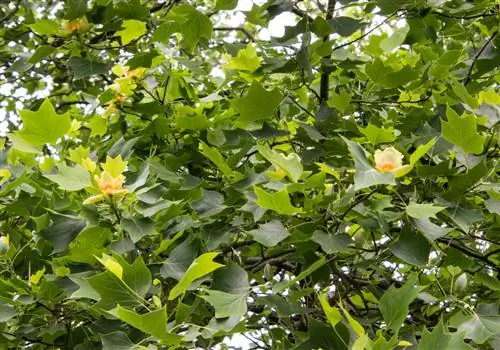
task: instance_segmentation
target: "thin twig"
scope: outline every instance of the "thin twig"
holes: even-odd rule
[[[334,51],[342,48],[352,44],[361,40],[367,36],[380,27],[387,22],[390,18],[394,17],[397,13],[397,12],[393,14],[392,14],[389,16],[383,21],[377,25],[373,28],[369,30],[362,35],[358,38],[345,43],[332,48],[332,51]]]
[[[216,31],[239,31],[243,33],[250,41],[256,42],[256,41],[253,35],[246,29],[242,27],[214,27],[213,30]]]
[[[438,11],[433,11],[432,13],[443,17],[457,19],[474,19],[482,17],[495,16],[497,15],[494,13],[483,13],[474,15],[464,16],[458,16],[446,14]]]

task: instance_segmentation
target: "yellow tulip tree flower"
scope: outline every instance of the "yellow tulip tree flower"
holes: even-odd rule
[[[95,174],[94,178],[98,187],[100,194],[88,198],[82,203],[85,205],[95,203],[106,199],[123,197],[130,191],[122,186],[126,178],[122,173],[126,168],[127,162],[122,160],[121,156],[113,158],[108,156],[105,164],[101,165],[103,170],[99,176]]]
[[[376,169],[380,172],[395,172],[403,166],[402,161],[404,157],[402,154],[393,147],[390,147],[383,150],[376,150],[374,156]]]
[[[73,21],[63,21],[62,24],[62,29],[67,32],[71,33],[76,31],[77,32],[85,31],[88,28],[89,24],[87,18],[85,16]]]

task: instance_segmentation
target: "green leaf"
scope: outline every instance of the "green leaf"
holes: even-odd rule
[[[121,280],[110,271],[105,271],[105,272],[98,274],[87,279],[88,283],[91,287],[100,297],[99,301],[95,306],[104,310],[111,310],[119,304],[120,305],[128,307],[135,307],[141,305],[141,300],[139,296],[135,294],[131,288],[130,288]]]
[[[343,233],[337,234],[332,234],[317,230],[312,234],[312,240],[320,245],[323,250],[328,254],[333,254],[345,250],[349,245],[353,243],[352,239],[348,235]]]
[[[138,314],[130,310],[128,310],[120,306],[117,306],[116,313],[121,320],[149,335],[153,336],[161,340],[165,344],[172,345],[176,345],[180,343],[183,337],[166,331],[167,319],[166,308],[164,308],[148,312],[144,314]]]
[[[265,224],[260,225],[257,229],[248,232],[253,236],[254,240],[258,242],[267,247],[273,247],[279,244],[283,240],[289,236],[290,234],[286,228],[282,224],[279,220],[273,220]]]
[[[335,33],[337,33],[345,37],[349,36],[365,26],[365,24],[358,20],[354,19],[350,17],[342,16],[335,16],[335,18],[328,20],[328,22]]]
[[[224,197],[219,192],[203,190],[203,197],[201,200],[192,202],[191,205],[196,212],[199,217],[208,217],[219,213],[227,207],[224,204]]]
[[[479,106],[478,100],[469,94],[469,93],[464,85],[456,81],[452,81],[451,84],[453,92],[458,96],[460,100],[464,102],[472,108],[476,110]]]
[[[213,27],[212,23],[209,17],[187,4],[182,4],[177,6],[168,13],[167,20],[172,20],[175,24],[175,28],[172,28],[173,32],[181,32],[187,45],[193,53],[195,47],[202,38],[209,40],[211,38]]]
[[[90,177],[88,170],[77,164],[76,166],[72,167],[67,166],[61,163],[58,167],[58,174],[44,174],[44,178],[45,177],[54,182],[57,183],[60,188],[67,191],[77,191],[92,185]]]
[[[410,203],[405,209],[407,214],[412,217],[418,219],[422,218],[435,217],[436,214],[446,208],[445,207],[437,206],[436,206],[432,204],[424,204]]]
[[[233,172],[233,171],[227,164],[224,158],[221,154],[216,148],[212,148],[202,141],[201,140],[199,144],[200,152],[217,166],[225,176],[230,176]]]
[[[457,329],[457,332],[463,333],[464,338],[473,340],[476,344],[483,344],[493,336],[500,333],[500,315],[498,315],[498,306],[494,304],[490,305],[483,304],[478,306],[478,311],[473,315],[457,314],[450,319],[450,325]]]
[[[169,300],[172,300],[185,293],[193,281],[210,273],[215,270],[224,266],[224,265],[212,261],[220,253],[215,253],[206,253],[202,255],[195,259],[186,272],[179,281],[170,291],[169,296]]]
[[[200,297],[210,303],[215,309],[215,318],[236,317],[240,317],[245,315],[247,311],[247,293],[235,294],[228,293],[216,290],[211,290],[205,289],[208,295],[201,295]]]
[[[17,315],[17,313],[15,309],[12,305],[4,303],[4,301],[0,301],[0,322],[6,322]]]
[[[57,114],[51,102],[46,98],[37,111],[23,110],[19,112],[24,127],[16,133],[19,137],[26,141],[33,146],[39,146],[48,143],[55,144],[57,140],[69,132],[71,125],[70,117],[68,113],[61,114]]]
[[[294,182],[298,182],[303,172],[303,168],[301,160],[296,153],[291,153],[286,156],[281,153],[271,149],[267,144],[258,144],[258,152],[278,169],[284,170],[288,177]]]
[[[74,75],[74,79],[78,80],[87,77],[95,75],[104,74],[108,73],[113,65],[107,64],[101,62],[89,60],[84,58],[76,57],[71,57],[68,62],[69,68],[73,71]]]
[[[127,45],[132,41],[137,39],[146,33],[147,31],[146,23],[138,20],[130,19],[123,22],[121,26],[123,29],[116,32],[116,35],[120,37],[123,45]]]
[[[440,320],[437,326],[430,332],[424,330],[422,337],[418,346],[418,350],[434,350],[438,349],[443,350],[472,350],[473,348],[463,342],[464,334],[465,333],[461,332],[449,333],[445,327],[442,320]]]
[[[40,235],[45,239],[50,241],[53,246],[53,254],[65,251],[70,243],[83,229],[86,225],[85,220],[62,217],[56,217],[53,224],[42,231]]]
[[[86,0],[67,0],[65,18],[68,20],[73,20],[77,19],[81,17],[86,13],[87,9],[87,4]]]
[[[402,287],[398,288],[392,286],[381,296],[380,301],[379,308],[386,323],[387,323],[387,327],[397,334],[409,311],[409,306],[417,296],[425,287],[416,285],[417,279],[415,275],[406,281],[406,282]]]
[[[378,127],[370,123],[364,128],[358,126],[359,131],[369,140],[371,144],[376,145],[383,143],[390,143],[396,140],[396,136],[393,128],[386,129]]]
[[[476,117],[470,114],[466,114],[461,117],[451,108],[447,106],[446,114],[448,121],[441,120],[442,135],[448,141],[458,146],[466,153],[473,153],[478,154],[483,151],[485,137],[479,134],[477,130],[477,124]]]
[[[160,271],[161,275],[166,278],[170,277],[179,281],[199,254],[199,246],[196,241],[185,240],[180,244],[172,250]]]
[[[102,350],[146,350],[147,348],[134,344],[128,337],[127,334],[120,331],[110,333],[106,334],[101,334],[100,336],[103,346]]]
[[[380,48],[386,52],[389,52],[400,46],[405,40],[410,30],[410,26],[409,25],[405,23],[405,26],[404,26],[400,28],[396,28],[391,36],[382,40],[380,43]]]
[[[462,193],[466,191],[473,186],[485,176],[488,172],[488,167],[486,166],[486,162],[483,160],[473,168],[466,170],[465,174],[456,175],[449,178],[449,188],[447,192],[442,196],[446,199],[451,199],[456,198],[457,195]]]
[[[308,339],[302,343],[294,347],[293,350],[329,349],[342,350],[347,350],[350,336],[349,331],[346,326],[339,322],[333,329],[317,320],[312,318],[309,320],[308,331]]]
[[[60,33],[60,25],[57,21],[46,19],[41,19],[28,26],[29,27],[36,33],[40,35],[56,35]]]
[[[328,106],[336,108],[338,110],[343,113],[348,107],[352,99],[352,94],[350,94],[347,90],[343,89],[341,89],[339,94],[332,92],[332,96],[328,101]]]
[[[42,60],[47,58],[56,50],[53,46],[47,45],[40,45],[35,51],[31,57],[29,58],[28,63],[35,64]]]
[[[430,141],[423,145],[418,146],[416,150],[410,155],[410,164],[413,165],[429,151],[434,145],[436,141],[436,137],[430,140]]]
[[[156,231],[154,221],[148,218],[142,218],[140,219],[134,218],[130,219],[123,219],[119,225],[127,232],[134,243],[138,242],[141,239],[146,236],[159,234]]]
[[[232,106],[236,111],[240,113],[239,119],[243,121],[256,121],[270,119],[275,113],[283,97],[280,91],[276,89],[268,91],[261,86],[258,82],[254,81],[251,86],[246,96],[232,101]]]
[[[181,114],[177,114],[175,118],[176,118],[176,124],[177,128],[181,129],[192,130],[205,130],[210,127],[211,123],[204,114],[186,115]]]
[[[357,190],[369,187],[374,185],[385,184],[394,185],[396,184],[393,173],[382,173],[373,168],[366,157],[366,152],[359,144],[342,137],[346,144],[354,160],[356,171],[355,178],[354,176],[355,189]]]
[[[418,232],[413,232],[410,230],[403,230],[399,236],[398,240],[395,244],[391,246],[391,252],[399,258],[404,260],[409,263],[413,265],[426,265],[428,261],[431,248],[429,241],[422,235]]]
[[[500,200],[498,200],[494,198],[491,198],[483,202],[485,207],[490,213],[500,215]]]
[[[280,214],[287,215],[292,215],[297,214],[302,212],[303,209],[292,206],[288,193],[286,188],[278,192],[273,193],[269,193],[264,190],[260,188],[255,186],[254,189],[257,199],[256,204],[263,208],[269,209],[274,211]]]
[[[444,236],[448,233],[454,229],[450,228],[447,228],[439,226],[433,223],[427,218],[420,218],[415,220],[415,225],[420,232],[430,241],[432,242],[437,239]]]
[[[106,243],[110,241],[113,233],[107,228],[98,227],[87,227],[79,233],[75,239],[69,244],[68,253],[64,258],[66,260],[81,263],[85,263],[91,265],[95,264],[95,256],[101,256],[106,250]]]
[[[43,152],[39,148],[41,147],[33,147],[30,143],[26,141],[16,134],[14,133],[8,133],[6,136],[11,140],[13,148],[22,152],[34,154],[43,154]]]
[[[216,0],[215,10],[232,10],[236,8],[238,4],[238,0]]]

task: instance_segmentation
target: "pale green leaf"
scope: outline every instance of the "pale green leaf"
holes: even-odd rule
[[[461,148],[465,152],[478,154],[483,151],[485,137],[479,134],[477,128],[477,121],[475,116],[467,113],[461,117],[451,108],[448,106],[446,111],[447,121],[441,120],[442,134],[445,139]]]
[[[258,82],[254,81],[245,96],[241,98],[233,100],[232,107],[240,114],[239,118],[243,121],[255,121],[269,119],[274,115],[283,97],[280,91],[276,89],[268,91],[261,86]]]
[[[123,29],[116,32],[116,35],[120,37],[123,45],[126,45],[144,35],[147,31],[146,23],[138,20],[133,19],[129,19],[124,21],[121,26]]]
[[[285,155],[272,149],[266,144],[259,144],[258,149],[259,153],[270,162],[278,169],[282,169],[293,182],[297,182],[301,177],[303,172],[303,168],[301,160],[299,156],[295,153],[291,153],[285,156]]]
[[[235,316],[240,317],[245,315],[247,311],[247,293],[235,294],[228,293],[217,290],[212,290],[204,289],[209,294],[199,296],[204,299],[212,305],[215,309],[215,318],[222,318]]]
[[[303,209],[292,206],[288,192],[286,189],[273,193],[269,193],[259,187],[254,187],[255,194],[257,195],[257,200],[256,202],[260,207],[272,210],[280,214],[287,215],[293,215],[302,212]]]
[[[45,177],[54,182],[58,184],[61,189],[68,191],[77,191],[92,185],[90,179],[90,175],[88,170],[77,164],[76,166],[72,167],[67,166],[61,163],[58,167],[58,174],[44,174]]]
[[[406,37],[410,30],[410,27],[406,22],[404,26],[400,28],[396,28],[391,36],[382,40],[380,43],[380,48],[387,52],[389,52],[400,46],[405,41]]]
[[[57,140],[69,132],[71,125],[70,117],[68,113],[61,114],[57,114],[51,102],[47,98],[37,111],[21,110],[19,113],[23,123],[23,128],[16,133],[19,137],[26,141],[33,146],[39,146],[48,143],[55,144]]]
[[[257,229],[248,232],[252,235],[254,240],[262,244],[267,247],[271,247],[275,246],[290,235],[288,231],[279,220],[273,220],[265,224],[260,225]]]
[[[444,209],[445,209],[445,207],[437,206],[427,203],[422,204],[414,203],[410,203],[405,209],[407,214],[412,217],[415,218],[419,219],[420,218],[435,217],[436,214]]]

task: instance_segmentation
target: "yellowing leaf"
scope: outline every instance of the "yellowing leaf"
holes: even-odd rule
[[[339,304],[339,305],[350,325],[357,335],[360,336],[360,337],[365,335],[365,331],[361,324],[353,318],[352,317],[344,307],[343,306],[341,301]]]
[[[301,160],[297,154],[293,153],[286,156],[281,153],[269,148],[269,146],[263,144],[258,146],[258,150],[260,154],[279,169],[283,170],[286,174],[293,182],[297,182],[300,178],[303,172],[303,168]]]
[[[106,254],[103,254],[102,258],[100,258],[96,257],[97,260],[103,264],[106,268],[108,270],[111,272],[121,280],[122,280],[123,274],[123,267],[112,257]]]
[[[40,280],[43,276],[45,272],[45,267],[42,268],[42,269],[38,271],[34,274],[30,276],[30,283],[36,285],[38,284]]]
[[[213,271],[224,266],[225,265],[217,263],[212,260],[220,253],[214,252],[209,252],[211,253],[206,253],[200,256],[192,263],[179,281],[170,291],[169,296],[169,300],[172,300],[176,298],[187,291],[192,282],[199,278],[204,276]]]
[[[252,72],[256,70],[260,67],[260,62],[261,60],[257,53],[256,49],[252,43],[248,43],[246,48],[239,50],[236,57],[232,57],[227,54],[226,58],[228,62],[224,67],[231,69],[243,70]]]

